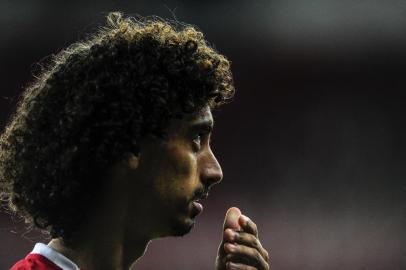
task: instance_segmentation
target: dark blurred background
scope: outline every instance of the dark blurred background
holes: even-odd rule
[[[271,250],[272,268],[282,270],[352,269],[385,270],[406,269],[406,184],[406,130],[405,126],[406,84],[406,2],[398,0],[379,1],[375,0],[354,1],[346,0],[162,1],[2,1],[0,5],[0,127],[3,128],[23,87],[32,79],[32,70],[38,68],[36,63],[81,38],[101,24],[109,11],[119,10],[129,15],[156,15],[197,25],[216,48],[231,60],[237,89],[235,101],[218,111],[213,144],[225,176],[221,185],[215,187],[192,233],[182,238],[153,241],[135,269],[212,269],[219,241],[224,214],[228,207],[237,206],[257,223],[263,245]],[[36,241],[49,241],[35,232],[28,232],[22,222],[0,212],[0,269],[6,269],[31,250]]]

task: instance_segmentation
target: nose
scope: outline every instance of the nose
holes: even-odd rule
[[[200,173],[202,183],[206,186],[210,188],[212,186],[219,183],[222,180],[223,176],[222,170],[220,165],[213,153],[211,149],[209,148],[205,155],[201,157],[200,163],[201,167]]]

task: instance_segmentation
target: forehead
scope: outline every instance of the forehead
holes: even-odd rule
[[[186,122],[192,122],[190,123],[206,121],[213,122],[213,119],[210,107],[207,106],[205,107],[196,113],[187,115],[186,116],[184,119]]]

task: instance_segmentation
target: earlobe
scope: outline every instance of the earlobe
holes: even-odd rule
[[[138,168],[139,162],[139,158],[133,155],[128,161],[128,162],[130,169],[133,169],[134,170]]]
[[[132,153],[126,153],[124,159],[127,166],[132,170],[136,170],[138,168],[139,164],[139,155],[137,156]]]

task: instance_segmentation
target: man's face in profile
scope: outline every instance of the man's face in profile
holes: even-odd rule
[[[138,171],[144,182],[146,181],[152,196],[148,196],[152,200],[148,199],[149,215],[153,216],[160,236],[181,236],[189,232],[195,223],[195,217],[202,211],[202,207],[198,200],[206,196],[211,186],[221,181],[222,177],[221,168],[210,147],[210,137],[213,126],[213,117],[209,107],[204,107],[199,113],[187,115],[182,120],[174,120],[170,125],[167,131],[168,138],[164,142],[150,141],[145,142],[141,148]]]

